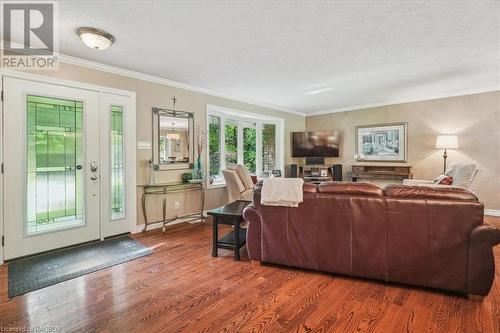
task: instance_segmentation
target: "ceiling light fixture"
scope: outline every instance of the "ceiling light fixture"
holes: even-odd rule
[[[78,35],[84,43],[84,44],[93,49],[100,50],[104,50],[113,44],[115,40],[114,36],[109,33],[105,31],[90,27],[82,27],[77,29],[77,33]]]
[[[316,94],[332,90],[334,89],[330,87],[326,87],[328,88],[323,88],[319,89],[306,92],[303,94],[309,95]]]

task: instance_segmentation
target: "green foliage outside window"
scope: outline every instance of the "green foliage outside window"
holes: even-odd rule
[[[210,116],[209,123],[209,138],[208,142],[209,154],[209,174],[211,177],[216,176],[220,174],[220,166],[221,168],[220,161],[220,117]]]
[[[225,153],[226,163],[229,164],[237,164],[238,161],[237,156],[237,125],[234,125],[226,124],[225,129]]]
[[[243,152],[244,164],[248,169],[251,173],[255,173],[256,169],[256,129],[254,128],[245,127],[243,130],[244,143],[243,144],[244,151]]]
[[[255,124],[243,123],[233,120],[223,120],[217,116],[209,115],[208,141],[209,163],[209,176],[214,177],[221,176],[221,166],[222,162],[221,158],[225,159],[226,164],[238,164],[238,124],[242,125],[243,143],[243,164],[248,168],[251,173],[260,173],[256,170],[257,154],[257,132]],[[269,171],[276,168],[276,124],[263,124],[261,133],[262,143],[262,171]],[[221,152],[222,144],[224,144],[225,156],[221,157]],[[222,126],[224,131],[221,143],[221,134]]]

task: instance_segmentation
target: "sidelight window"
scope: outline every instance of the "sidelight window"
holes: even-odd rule
[[[110,124],[111,146],[111,157],[110,161],[111,165],[111,219],[118,219],[124,217],[124,200],[125,196],[124,191],[124,135],[123,131],[124,125],[124,115],[122,106],[111,106]]]

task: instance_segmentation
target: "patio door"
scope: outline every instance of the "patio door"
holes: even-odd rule
[[[10,259],[98,239],[101,237],[100,224],[100,138],[99,125],[100,97],[99,92],[13,78],[4,77],[3,82],[4,99],[3,105],[4,115],[4,233],[5,237],[4,258]]]

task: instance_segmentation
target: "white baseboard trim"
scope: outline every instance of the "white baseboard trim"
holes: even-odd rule
[[[178,220],[171,222],[167,224],[167,228],[170,226],[182,223],[186,223],[187,222],[191,224],[194,224],[201,223],[201,219],[189,221],[188,220],[192,219],[192,217],[190,218],[179,218]],[[161,221],[160,221],[148,224],[148,226],[147,231],[155,229],[162,228],[163,224],[163,222]],[[131,232],[133,234],[142,232],[144,228],[144,224],[140,224],[142,225],[136,225],[135,229]],[[206,211],[204,211],[204,215],[207,216]]]
[[[486,215],[491,216],[500,217],[500,210],[486,209],[484,211],[485,216]]]

